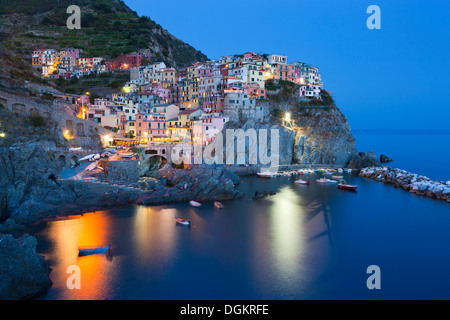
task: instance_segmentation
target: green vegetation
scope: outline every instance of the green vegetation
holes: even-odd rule
[[[33,115],[35,116],[30,116],[27,121],[35,127],[42,127],[44,124],[44,119],[43,117],[38,115]]]
[[[77,0],[74,4],[73,0],[0,0],[0,19],[3,23],[2,38],[0,45],[5,48],[0,55],[4,66],[5,73],[15,79],[21,79],[49,85],[49,80],[41,78],[40,74],[31,64],[31,55],[34,49],[52,48],[57,50],[61,50],[72,47],[82,49],[84,57],[103,57],[107,59],[113,59],[122,54],[134,52],[145,49],[149,52],[152,60],[163,61],[169,66],[181,67],[197,61],[207,61],[207,57],[201,52],[171,35],[158,24],[147,16],[140,17],[121,0]],[[69,30],[66,25],[69,15],[66,11],[67,7],[73,4],[78,5],[81,9],[81,29]],[[67,92],[79,92],[79,83],[71,82]],[[12,18],[11,13],[23,13],[19,18]],[[69,86],[60,81],[57,86]],[[112,80],[106,83],[97,83],[106,86],[110,84]],[[112,85],[120,85],[116,80]],[[152,62],[148,60],[143,64]]]

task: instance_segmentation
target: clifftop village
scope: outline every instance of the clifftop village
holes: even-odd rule
[[[206,145],[215,139],[216,134],[221,131],[228,120],[238,120],[240,112],[256,119],[263,117],[266,110],[256,104],[258,100],[266,98],[266,81],[270,79],[290,81],[299,85],[298,98],[302,100],[321,99],[320,93],[323,86],[318,68],[298,61],[288,63],[288,57],[280,55],[260,55],[250,52],[240,55],[224,56],[219,61],[197,62],[190,66],[178,69],[168,67],[162,62],[153,62],[152,58],[141,52],[122,55],[110,62],[100,57],[81,57],[81,49],[69,49],[59,52],[53,49],[34,50],[32,57],[32,65],[42,71],[42,76],[50,79],[78,77],[117,70],[130,70],[130,80],[122,87],[121,92],[107,97],[95,99],[94,104],[90,103],[89,91],[82,95],[66,95],[77,105],[78,117],[89,120],[119,134],[127,139],[117,139],[116,143],[143,145],[187,141],[198,144]],[[73,132],[65,132],[69,138]]]

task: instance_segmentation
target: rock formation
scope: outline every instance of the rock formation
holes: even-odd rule
[[[46,291],[50,287],[52,283],[49,277],[50,269],[42,256],[36,253],[36,239],[28,235],[24,235],[16,240],[10,235],[4,235],[0,234],[0,300],[25,299],[31,298]]]

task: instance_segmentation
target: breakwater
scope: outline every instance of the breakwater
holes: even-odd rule
[[[445,182],[433,180],[425,176],[409,172],[405,170],[398,169],[387,167],[369,167],[361,169],[360,176],[371,179],[398,187],[417,195],[446,201],[450,204],[450,181]]]

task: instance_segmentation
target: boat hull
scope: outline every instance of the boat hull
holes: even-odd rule
[[[201,203],[194,201],[190,201],[189,204],[193,207],[201,207]]]
[[[191,221],[187,219],[179,217],[175,217],[176,224],[177,223],[183,225],[190,225]]]
[[[342,190],[351,191],[356,191],[357,187],[358,186],[350,185],[340,185],[342,184],[338,185],[338,189]]]

